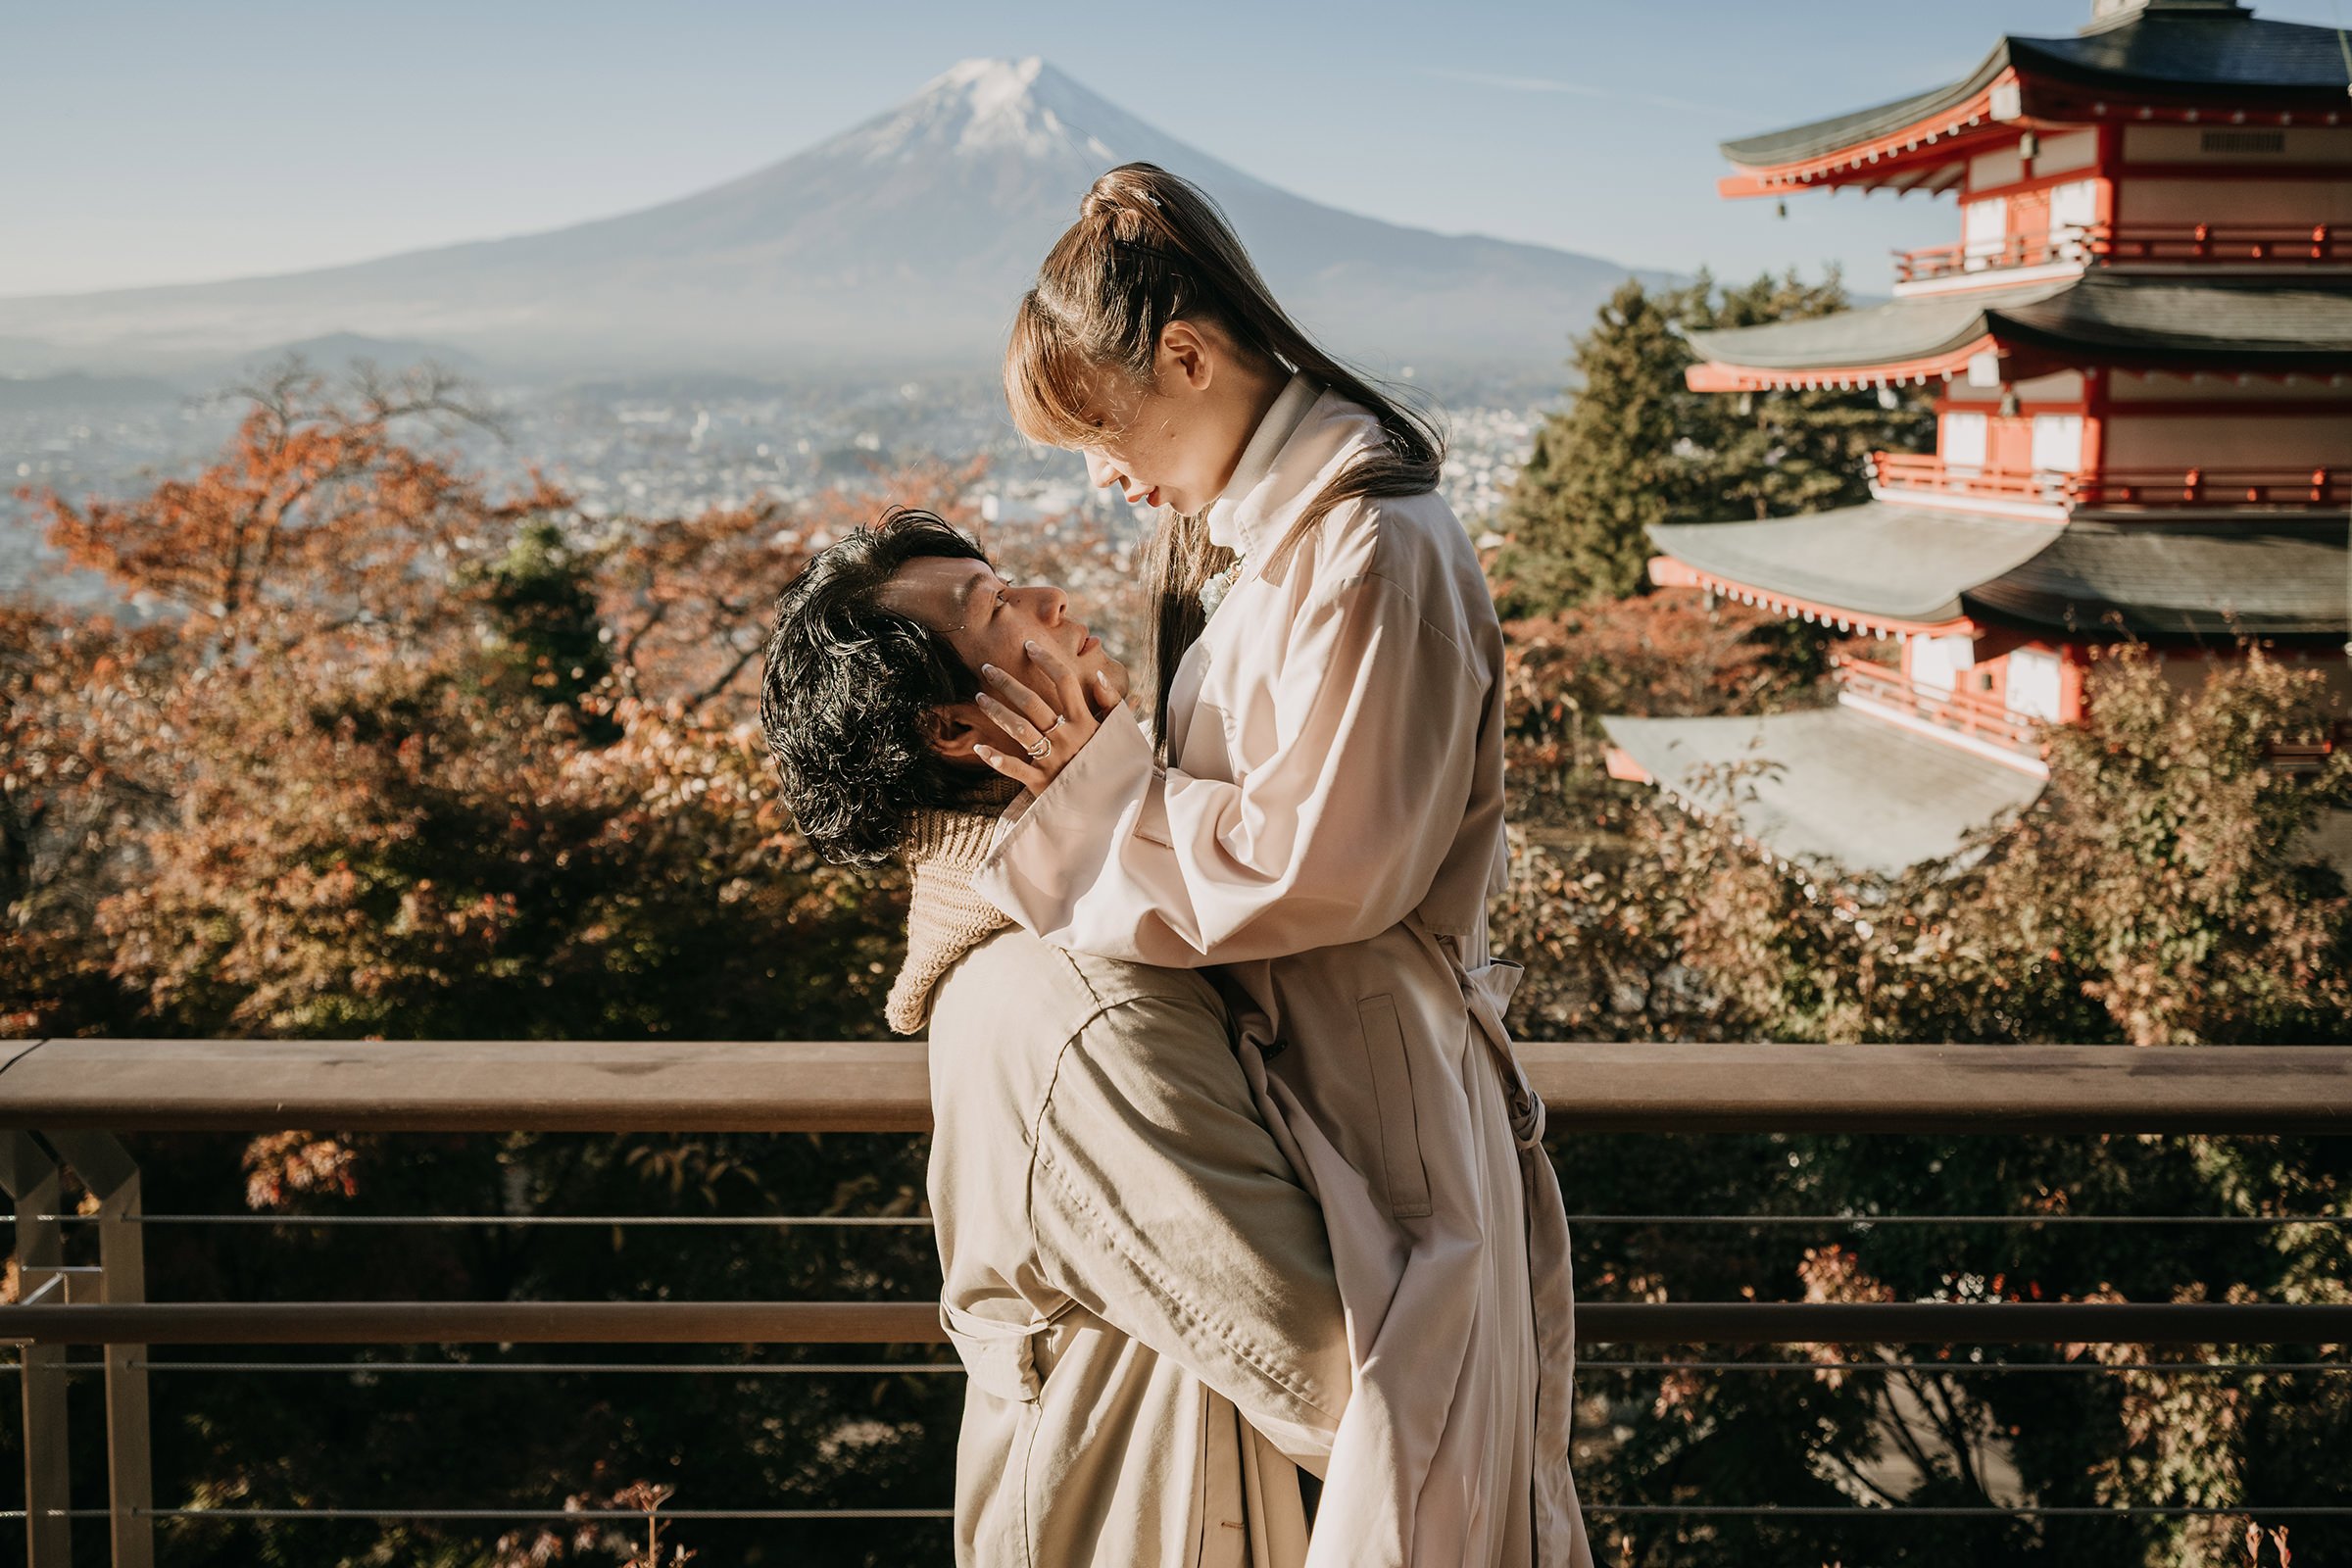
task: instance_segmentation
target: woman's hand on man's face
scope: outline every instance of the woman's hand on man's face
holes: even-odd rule
[[[1098,717],[1119,704],[1120,697],[1102,670],[1083,682],[1069,660],[1042,642],[1031,638],[1022,645],[1038,683],[1050,696],[1005,670],[984,663],[978,705],[1021,752],[1008,754],[983,744],[973,751],[991,768],[1041,795],[1099,729]]]

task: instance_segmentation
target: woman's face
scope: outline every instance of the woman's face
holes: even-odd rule
[[[1101,434],[1083,448],[1093,485],[1118,488],[1131,504],[1170,508],[1185,514],[1199,514],[1223,493],[1262,410],[1253,406],[1246,376],[1216,327],[1178,320],[1162,330],[1152,386],[1140,386],[1122,370],[1107,368],[1098,376],[1084,416]]]

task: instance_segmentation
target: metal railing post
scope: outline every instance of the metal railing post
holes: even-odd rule
[[[154,1535],[150,1427],[145,1345],[106,1346],[104,1360],[111,1547],[113,1568],[154,1568]],[[141,1303],[145,1301],[140,1172],[127,1151],[112,1135],[97,1131],[48,1133],[46,1139],[99,1200],[100,1299],[109,1305]]]
[[[28,1568],[72,1568],[66,1361],[63,1347],[25,1344],[20,1348]],[[59,1212],[62,1195],[59,1168],[27,1133],[0,1130],[0,1184],[15,1202],[14,1256],[18,1272],[20,1303],[63,1298],[67,1279],[63,1269],[62,1230],[58,1222],[36,1217]]]

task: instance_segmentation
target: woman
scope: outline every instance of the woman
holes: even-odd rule
[[[1088,693],[1060,654],[1040,644],[1028,656],[1060,698],[1051,705],[1006,670],[986,671],[988,711],[1025,755],[989,752],[990,766],[1024,785],[974,883],[981,894],[1036,934],[1067,950],[1156,964],[1215,968],[1245,1008],[1243,1065],[1288,1156],[1324,1205],[1357,1385],[1337,1438],[1308,1560],[1325,1566],[1591,1563],[1567,1462],[1573,1335],[1565,1213],[1541,1139],[1542,1108],[1514,1062],[1500,1018],[1516,970],[1488,957],[1484,906],[1504,875],[1501,633],[1474,551],[1435,487],[1443,452],[1435,431],[1316,348],[1276,304],[1212,204],[1197,188],[1149,165],[1128,165],[1100,178],[1018,310],[1004,373],[1015,423],[1030,437],[1086,452],[1092,478],[1167,512],[1155,552],[1159,593],[1157,746],[1105,689]]]

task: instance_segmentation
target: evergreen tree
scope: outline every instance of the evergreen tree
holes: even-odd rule
[[[1547,418],[1499,519],[1512,544],[1497,565],[1507,613],[1528,614],[1639,592],[1653,549],[1646,530],[1655,524],[1781,515],[1859,503],[1868,497],[1867,452],[1925,446],[1932,432],[1932,416],[1917,397],[1828,391],[1727,395],[1690,392],[1685,373],[1697,360],[1687,334],[1824,316],[1847,309],[1848,297],[1835,270],[1816,285],[1770,273],[1721,295],[1703,270],[1689,287],[1651,291],[1636,280],[1622,286],[1574,347],[1570,362],[1581,382],[1567,408]]]
[[[523,520],[503,556],[468,575],[480,581],[491,634],[485,652],[484,685],[495,693],[525,692],[544,705],[579,709],[583,697],[597,688],[612,671],[611,633],[601,617],[595,579],[598,563],[593,555],[572,549],[557,519],[540,514]],[[617,740],[621,729],[605,714],[586,715],[585,734],[596,745]]]
[[[1684,333],[1691,312],[1702,308],[1709,285],[1704,278],[1689,288],[1652,292],[1637,279],[1623,284],[1602,309],[1592,329],[1575,341],[1570,363],[1583,384],[1568,408],[1546,420],[1502,514],[1502,529],[1514,542],[1498,568],[1510,584],[1509,608],[1519,613],[1630,594],[1641,586],[1650,548],[1645,529],[1687,513],[1697,499],[1698,468],[1683,439],[1703,417],[1699,395],[1688,391],[1682,373],[1694,360]]]
[[[1867,456],[1874,450],[1918,450],[1933,446],[1934,416],[1925,398],[1915,395],[1825,390],[1806,390],[1764,394],[1712,395],[1707,400],[1709,459],[1716,475],[1710,516],[1748,516],[1759,519],[1858,504],[1867,497]],[[1819,284],[1806,284],[1792,270],[1776,278],[1767,273],[1703,308],[1705,329],[1722,330],[1833,315],[1850,308],[1848,295],[1834,268]]]

